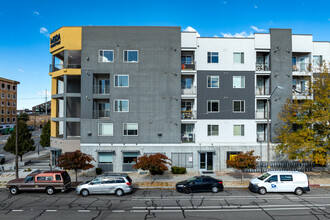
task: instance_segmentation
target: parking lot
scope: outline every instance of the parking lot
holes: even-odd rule
[[[226,189],[222,192],[216,193],[200,193],[184,194],[176,192],[172,190],[135,190],[134,193],[121,197],[117,197],[113,195],[92,195],[87,197],[77,196],[74,190],[66,193],[60,193],[50,196],[45,193],[21,193],[15,196],[10,195],[8,191],[0,190],[0,219],[80,219],[144,219],[217,219],[282,219],[330,219],[330,188],[313,188],[310,192],[301,196],[297,196],[291,193],[269,193],[263,196],[249,191],[245,189]]]

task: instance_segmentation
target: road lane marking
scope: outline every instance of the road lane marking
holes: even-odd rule
[[[122,213],[126,211],[124,210],[112,210],[112,212],[118,213]]]
[[[78,210],[78,212],[90,212],[92,210]]]
[[[14,212],[22,212],[24,210],[11,210]]]
[[[57,212],[59,210],[46,210],[46,212]]]

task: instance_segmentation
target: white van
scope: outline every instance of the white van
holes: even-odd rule
[[[249,185],[249,189],[253,192],[257,192],[262,195],[266,194],[268,192],[293,192],[298,195],[301,195],[306,192],[310,190],[308,178],[306,174],[302,172],[294,171],[272,171],[265,173],[258,177],[251,180]]]

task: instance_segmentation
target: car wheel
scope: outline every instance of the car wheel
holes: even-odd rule
[[[187,187],[186,188],[185,187],[183,191],[185,194],[189,194],[193,191],[189,188]]]
[[[19,191],[17,187],[16,186],[12,186],[11,188],[10,186],[10,193],[13,195],[15,195],[19,193]]]
[[[303,192],[302,188],[296,188],[295,190],[295,194],[300,196],[301,194],[302,196]]]
[[[264,187],[260,187],[262,188],[259,188],[258,193],[262,195],[265,195],[267,191],[266,190]]]
[[[1,164],[5,164],[5,159],[2,159],[0,163]]]
[[[48,187],[46,188],[46,192],[49,196],[50,195],[54,194],[55,191],[53,187]]]
[[[80,194],[84,197],[87,197],[89,195],[89,191],[86,189],[82,189],[84,190],[81,190]]]
[[[214,186],[211,188],[211,190],[213,193],[217,193],[219,191],[218,187]]]
[[[121,189],[117,189],[115,192],[116,196],[119,197],[124,195],[124,191]]]

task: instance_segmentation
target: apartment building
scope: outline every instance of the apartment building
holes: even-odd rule
[[[93,156],[96,161],[96,166],[111,172],[133,171],[134,159],[144,154],[163,153],[172,160],[173,165],[186,167],[190,171],[212,172],[227,169],[226,160],[243,151],[253,150],[266,162],[269,155],[273,160],[275,155],[272,149],[268,152],[267,137],[273,142],[275,126],[279,123],[277,116],[286,100],[311,98],[307,88],[314,74],[318,71],[322,60],[330,61],[330,42],[313,42],[313,35],[293,35],[290,29],[270,29],[270,33],[262,34],[256,33],[253,38],[204,38],[193,32],[181,32],[181,27],[140,27],[85,26],[81,27],[63,27],[51,34],[50,51],[53,57],[49,72],[52,77],[51,146],[64,152],[78,149]],[[267,112],[269,112],[269,130],[267,123]]]
[[[0,128],[11,127],[15,124],[15,118],[17,114],[17,85],[20,84],[18,81],[2,78],[0,76],[0,124]]]

